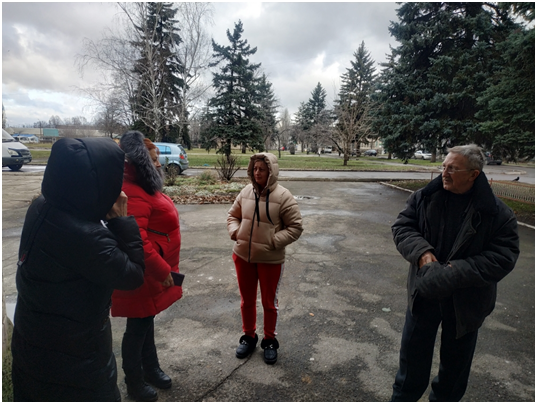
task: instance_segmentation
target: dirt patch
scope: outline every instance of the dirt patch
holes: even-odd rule
[[[177,204],[229,204],[233,203],[238,193],[233,194],[226,194],[218,195],[220,194],[206,195],[191,195],[171,196],[172,201]]]

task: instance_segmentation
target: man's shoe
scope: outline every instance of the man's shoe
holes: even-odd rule
[[[258,341],[258,336],[259,335],[255,334],[255,339],[247,335],[243,335],[239,341],[240,344],[236,350],[236,357],[240,359],[246,358],[249,355],[255,350],[256,345]]]
[[[275,364],[277,360],[277,349],[279,348],[279,344],[277,340],[275,338],[273,339],[263,339],[261,343],[261,348],[265,349],[264,350],[264,362],[267,364]]]
[[[171,378],[162,371],[160,367],[156,367],[148,370],[144,369],[144,381],[160,389],[167,389],[171,388],[172,382]]]
[[[129,396],[133,401],[142,402],[152,402],[158,400],[158,395],[156,391],[152,387],[148,385],[144,382],[140,380],[140,381],[133,383],[134,382],[129,383],[126,377],[127,392]]]

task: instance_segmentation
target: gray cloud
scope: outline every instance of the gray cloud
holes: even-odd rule
[[[215,10],[214,25],[210,30],[217,44],[227,45],[226,29],[233,31],[234,23],[241,19],[244,26],[244,38],[258,50],[251,61],[259,63],[271,82],[282,107],[294,113],[301,101],[306,101],[319,81],[326,90],[330,102],[338,88],[340,75],[349,67],[354,52],[363,41],[377,64],[385,61],[390,45],[397,45],[387,30],[391,20],[397,20],[395,10],[399,7],[394,3],[328,3],[219,3],[213,3]],[[52,114],[64,117],[78,115],[72,101],[76,95],[75,87],[89,84],[100,72],[87,70],[83,79],[75,68],[75,55],[81,52],[83,38],[99,39],[104,29],[113,25],[118,12],[115,3],[2,3],[2,73],[3,101],[11,123],[27,106],[28,116],[21,123],[32,123],[38,120],[47,120]],[[70,99],[70,105],[61,105],[60,99]],[[47,94],[54,94],[54,101],[46,102]],[[321,63],[320,55],[325,55]]]
[[[329,103],[339,88],[339,79],[354,58],[353,54],[363,41],[373,60],[378,64],[386,61],[390,43],[395,45],[395,41],[390,37],[388,29],[390,21],[396,20],[396,3],[263,3],[263,10],[259,16],[251,15],[241,15],[240,9],[244,4],[215,3],[217,18],[213,33],[216,42],[222,45],[229,43],[225,35],[226,28],[233,32],[234,24],[240,19],[243,24],[244,32],[243,36],[251,46],[256,46],[258,50],[251,60],[262,63],[262,68],[266,72],[283,107],[287,107],[291,113],[295,113],[300,102],[308,100],[312,91],[319,81],[327,91]],[[319,55],[324,55],[322,65],[317,65],[317,73],[311,70]],[[233,9],[238,10],[234,19],[229,17]]]

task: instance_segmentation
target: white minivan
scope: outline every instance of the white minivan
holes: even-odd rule
[[[23,164],[27,164],[32,161],[32,157],[29,149],[24,145],[16,140],[6,131],[2,128],[2,167],[6,166],[15,171],[20,170]]]

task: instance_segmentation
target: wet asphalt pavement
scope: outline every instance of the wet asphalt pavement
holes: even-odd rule
[[[235,350],[241,333],[240,300],[231,253],[233,242],[229,239],[226,228],[226,213],[231,205],[176,205],[180,215],[182,240],[180,271],[186,275],[183,298],[156,317],[156,340],[161,366],[174,380],[171,390],[159,391],[159,401],[388,401],[397,366],[399,345],[406,307],[406,277],[408,266],[394,248],[390,227],[409,194],[374,182],[308,181],[281,181],[297,198],[303,217],[305,231],[299,240],[287,248],[287,259],[279,295],[280,315],[278,326],[279,360],[274,366],[265,365],[259,346],[248,359],[235,359]],[[499,285],[496,309],[487,319],[480,331],[477,348],[465,401],[535,401],[535,245],[533,228],[520,227],[521,255],[515,269]],[[16,298],[15,275],[19,237],[29,200],[39,191],[42,174],[4,173],[2,175],[3,288],[9,308]],[[120,344],[126,320],[113,318],[114,348],[118,363],[120,388],[123,400],[128,401],[121,366]],[[262,323],[262,307],[258,303],[258,328]],[[438,352],[433,365],[433,377],[438,368]]]

